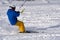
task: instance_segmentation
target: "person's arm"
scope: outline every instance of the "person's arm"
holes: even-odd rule
[[[15,11],[15,15],[17,18],[20,14],[20,12],[19,11]]]

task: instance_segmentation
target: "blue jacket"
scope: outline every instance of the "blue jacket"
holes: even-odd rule
[[[17,21],[17,17],[21,14],[20,13],[12,10],[13,9],[8,9],[7,13],[8,17],[9,20],[12,25],[15,25]]]

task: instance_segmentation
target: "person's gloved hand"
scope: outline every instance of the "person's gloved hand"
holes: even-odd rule
[[[17,11],[15,12],[19,13],[21,12]]]

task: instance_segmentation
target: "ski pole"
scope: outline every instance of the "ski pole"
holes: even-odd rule
[[[25,8],[21,10],[20,13],[23,13],[25,9]]]
[[[22,4],[20,8],[22,8],[26,2],[25,0],[23,4]]]
[[[20,9],[23,7],[26,2],[25,0],[24,2],[21,6]],[[20,11],[22,13],[23,13],[25,9],[25,8]]]

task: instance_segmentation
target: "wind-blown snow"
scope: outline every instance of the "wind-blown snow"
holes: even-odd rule
[[[22,2],[18,1],[14,1],[10,3],[7,1],[2,1],[4,0],[0,1],[0,40],[60,40],[60,36],[57,35],[60,35],[60,6],[59,4],[60,0],[59,2],[55,0],[56,1],[52,0],[51,1],[49,0],[44,1],[46,0],[42,1],[43,0],[37,1],[30,2],[32,1],[28,2],[28,0],[24,5],[22,9],[25,8],[25,9],[24,13],[20,14],[22,15],[18,17],[18,21],[19,20],[23,21],[26,28],[26,30],[35,31],[40,33],[18,33],[18,29],[17,26],[13,26],[9,23],[6,13],[9,7],[9,5],[16,5],[17,9],[16,7],[16,10],[20,10],[19,7],[22,6],[20,5],[24,3],[21,1]]]

